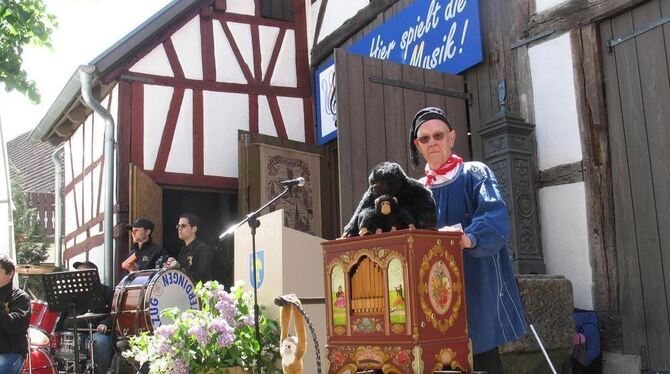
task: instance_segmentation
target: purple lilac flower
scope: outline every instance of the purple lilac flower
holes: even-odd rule
[[[174,366],[172,372],[172,373],[177,374],[189,374],[189,371],[187,366],[183,360],[178,358],[174,360]]]
[[[213,330],[218,333],[232,332],[234,330],[233,329],[228,323],[225,319],[219,318],[214,318],[209,324],[208,328],[209,330]]]
[[[240,319],[238,321],[238,326],[255,326],[255,320],[253,315],[247,315],[240,317]]]
[[[235,305],[235,302],[231,295],[222,290],[217,293],[217,299],[219,300],[215,306],[219,310],[221,317],[225,319],[230,326],[234,325],[234,321],[238,314],[238,311]]]
[[[195,326],[191,327],[188,331],[188,334],[191,335],[195,336],[197,340],[200,344],[206,344],[208,341],[208,333],[207,329],[203,326]]]
[[[163,355],[167,354],[170,355],[174,354],[174,351],[172,347],[165,341],[163,341],[158,347],[158,353],[159,355]]]
[[[217,339],[217,343],[219,346],[228,347],[232,346],[234,340],[234,336],[233,331],[231,328],[230,332],[225,332],[220,335]]]
[[[155,333],[156,335],[161,336],[165,338],[169,338],[174,334],[177,329],[178,328],[174,325],[163,325],[156,328]]]

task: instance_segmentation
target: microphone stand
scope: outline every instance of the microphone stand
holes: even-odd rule
[[[256,256],[256,242],[255,240],[256,230],[260,225],[258,218],[260,212],[284,196],[292,190],[293,186],[289,184],[284,186],[284,190],[278,195],[262,206],[257,210],[247,215],[243,220],[227,229],[224,233],[219,236],[219,240],[223,239],[245,223],[248,223],[251,231],[252,245],[252,260],[253,280],[255,335],[259,348],[257,356],[257,362],[260,363],[262,348],[262,343],[260,338],[259,315],[259,307],[257,297],[257,279]]]

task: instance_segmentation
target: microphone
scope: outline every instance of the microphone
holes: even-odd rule
[[[297,178],[288,180],[281,181],[280,184],[284,187],[293,188],[291,187],[298,186],[304,186],[305,184],[305,180],[302,176]]]

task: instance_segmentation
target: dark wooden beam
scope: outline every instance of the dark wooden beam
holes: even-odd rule
[[[583,165],[588,233],[593,273],[593,291],[594,309],[602,311],[610,311],[616,314],[619,310],[617,256],[615,236],[614,207],[607,120],[605,99],[603,65],[601,57],[603,44],[599,39],[598,27],[594,22],[571,33],[571,42],[573,46],[573,62],[580,135],[582,142]],[[615,315],[614,320],[618,320]]]
[[[556,35],[574,28],[603,20],[643,3],[649,0],[572,0],[559,5],[546,11],[535,14],[531,16],[525,31],[525,36],[534,35],[550,29],[556,30]]]
[[[541,188],[565,184],[580,182],[584,180],[583,173],[583,169],[582,160],[574,163],[559,165],[539,172],[538,181],[538,187]]]
[[[313,42],[312,44],[313,46],[317,45],[319,36],[323,21],[328,2],[328,0],[322,0],[319,10],[316,23],[315,30],[313,38]]]
[[[395,4],[399,0],[372,0],[368,6],[358,11],[358,13],[344,23],[337,29],[312,48],[311,55],[311,66],[315,67],[333,53],[333,50],[339,46],[357,32],[361,30],[380,14]]]

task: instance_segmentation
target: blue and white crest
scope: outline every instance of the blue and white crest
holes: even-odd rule
[[[262,286],[264,278],[264,270],[265,266],[264,255],[264,250],[260,250],[256,252],[256,279],[258,283],[256,287],[254,282],[253,265],[253,253],[249,254],[249,283],[252,288],[259,288]]]

